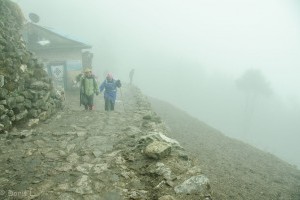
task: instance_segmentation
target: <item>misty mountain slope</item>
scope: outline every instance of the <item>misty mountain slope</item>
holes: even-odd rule
[[[217,130],[209,126],[179,109],[165,102],[153,98],[149,98],[153,108],[163,120],[170,129],[170,134],[169,136],[179,141],[184,148],[194,157],[199,161],[203,173],[207,174],[211,182],[215,198],[222,200],[227,199],[268,200],[272,199],[293,200],[300,200],[300,171],[291,165],[283,161],[271,154],[264,152],[238,140],[227,137]]]

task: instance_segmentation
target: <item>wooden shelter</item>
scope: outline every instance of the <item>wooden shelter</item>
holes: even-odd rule
[[[52,78],[54,83],[57,87],[61,87],[65,89],[71,89],[73,84],[72,83],[76,75],[77,75],[81,72],[83,68],[87,67],[91,67],[93,55],[90,51],[85,51],[92,48],[91,46],[76,39],[75,39],[68,35],[61,33],[50,28],[48,28],[32,23],[27,23],[24,27],[22,35],[26,45],[29,50],[36,54],[37,58],[44,64],[45,69]]]

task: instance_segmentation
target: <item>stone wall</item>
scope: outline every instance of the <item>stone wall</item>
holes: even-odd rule
[[[38,122],[40,120],[45,120],[59,108],[63,104],[60,96],[53,88],[51,80],[44,70],[42,65],[38,60],[31,52],[27,50],[21,37],[21,30],[24,20],[23,15],[18,5],[8,0],[0,0],[0,87],[0,132],[6,131],[19,122],[24,123],[30,121]],[[32,123],[27,124],[32,126]]]

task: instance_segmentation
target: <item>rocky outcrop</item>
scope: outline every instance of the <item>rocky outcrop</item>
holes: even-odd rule
[[[38,120],[45,120],[55,112],[57,108],[61,107],[62,102],[59,95],[54,90],[52,86],[51,80],[48,76],[42,65],[34,55],[27,50],[21,38],[20,30],[21,30],[23,23],[23,16],[18,6],[14,3],[8,0],[1,0],[0,3],[0,132],[8,130],[15,124],[33,119]]]
[[[119,168],[124,169],[128,169],[128,172],[122,174],[133,182],[126,190],[125,199],[170,199],[199,199],[208,200],[212,199],[211,189],[208,178],[203,174],[200,169],[180,145],[178,141],[168,137],[168,132],[165,125],[151,108],[150,104],[140,91],[136,90],[136,95],[139,113],[141,121],[139,129],[129,127],[125,130],[127,134],[132,136],[124,139],[121,146],[127,144],[126,148],[123,147],[120,153],[123,161]]]

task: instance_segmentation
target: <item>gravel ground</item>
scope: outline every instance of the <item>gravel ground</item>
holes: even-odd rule
[[[153,108],[164,121],[171,131],[169,136],[179,141],[185,149],[197,159],[202,170],[210,179],[214,194],[214,198],[220,200],[300,200],[300,171],[293,166],[283,161],[271,154],[262,151],[240,141],[227,137],[217,130],[190,116],[185,112],[165,102],[153,98],[149,98]]]

